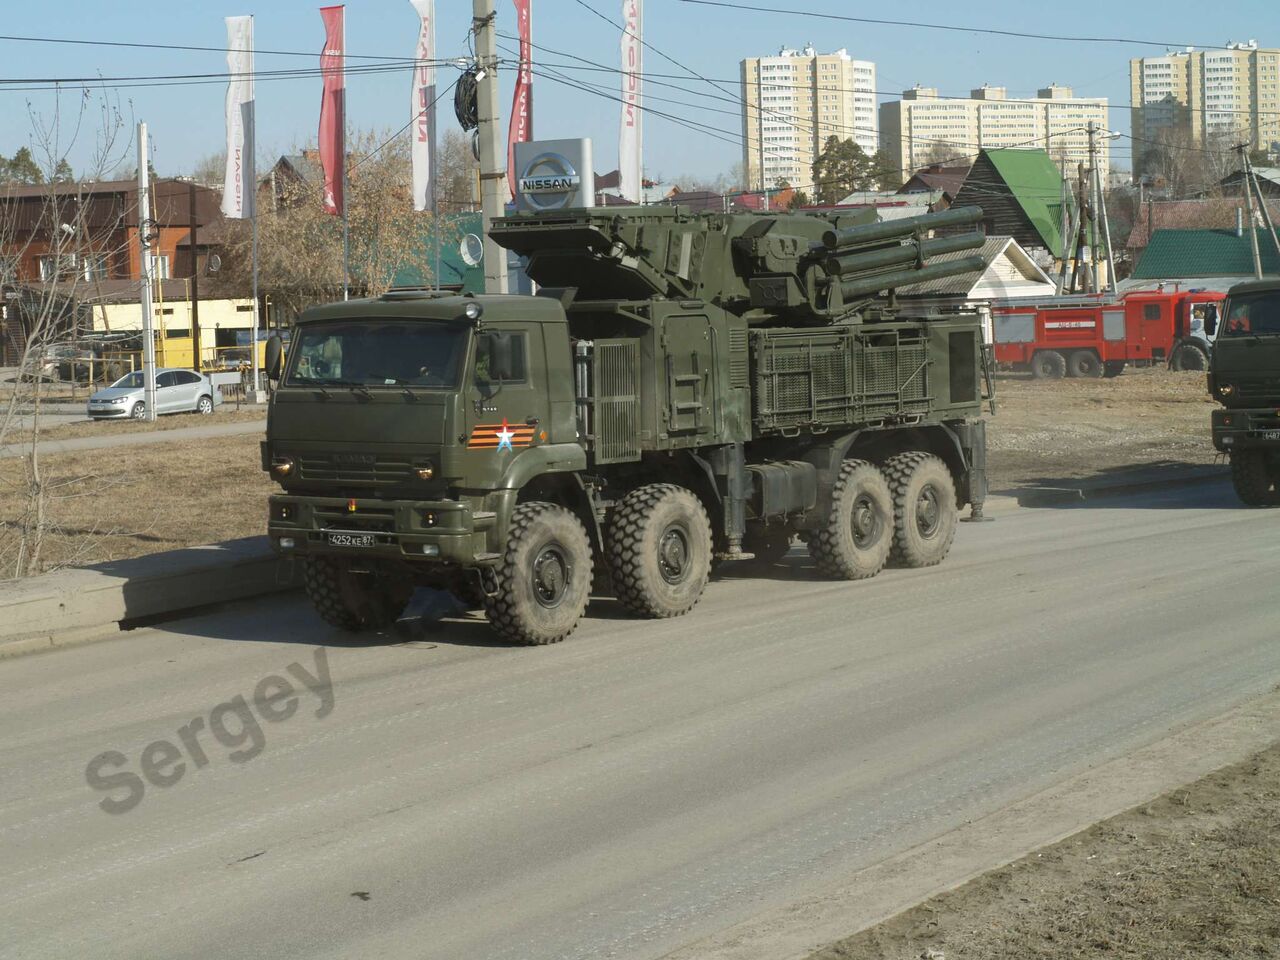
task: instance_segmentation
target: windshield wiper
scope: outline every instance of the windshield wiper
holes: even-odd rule
[[[332,378],[311,381],[311,385],[323,388],[325,386],[334,386],[349,387],[352,391],[372,400],[372,395],[367,386],[363,382],[351,380]]]

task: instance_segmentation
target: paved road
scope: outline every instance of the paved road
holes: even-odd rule
[[[566,644],[535,650],[495,646],[481,622],[455,621],[425,641],[349,646],[294,599],[264,602],[70,650],[0,662],[0,954],[28,958],[107,957],[652,958],[760,912],[818,892],[864,866],[1273,687],[1280,678],[1280,597],[1271,587],[1280,563],[1280,513],[1240,510],[1223,484],[1205,484],[1162,495],[1065,508],[1011,511],[992,524],[963,526],[952,558],[935,571],[890,571],[862,585],[817,582],[798,556],[763,579],[723,579],[688,618],[660,623],[630,622],[603,604]],[[177,783],[147,787],[137,807],[111,816],[97,804],[129,797],[128,789],[90,790],[85,764],[104,751],[120,750],[135,777],[146,746],[162,739],[149,755],[152,774]],[[270,723],[236,713],[262,679],[284,676],[298,691],[293,715]],[[327,662],[333,697],[309,690]],[[288,711],[283,697],[264,709]]]
[[[139,445],[260,433],[265,431],[265,415],[262,420],[206,423],[200,426],[184,427],[168,430],[141,432],[115,433],[98,437],[85,437],[62,440],[41,440],[40,451],[47,454],[65,453],[98,449],[111,449]],[[26,449],[21,445],[8,445],[0,447],[0,458],[12,457],[25,455]]]

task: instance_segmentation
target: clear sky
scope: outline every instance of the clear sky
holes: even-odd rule
[[[739,59],[812,42],[822,53],[843,47],[854,57],[877,63],[879,90],[892,95],[918,82],[956,96],[984,83],[1007,86],[1011,97],[1030,95],[1052,82],[1074,87],[1078,95],[1110,97],[1112,129],[1129,132],[1127,63],[1130,57],[1159,54],[1167,43],[1209,45],[1255,38],[1264,46],[1280,46],[1280,9],[1275,0],[1227,0],[1223,2],[1081,0],[1071,6],[1004,0],[965,4],[925,0],[899,5],[831,0],[745,0],[755,5],[1018,31],[1147,39],[1157,43],[1077,43],[818,20],[803,16],[740,12],[665,0],[646,0],[645,41],[702,76],[721,81],[735,93]],[[5,0],[0,33],[12,36],[225,47],[224,15],[255,14],[258,71],[315,67],[323,35],[317,3],[294,0],[153,3],[93,0]],[[689,76],[690,93],[649,87],[650,94],[683,101],[649,106],[723,130],[722,140],[650,114],[645,125],[645,173],[672,178],[685,174],[712,177],[741,160],[740,119],[724,92]],[[224,81],[181,86],[142,86],[118,91],[127,119],[147,121],[154,144],[154,165],[161,176],[189,172],[201,158],[222,149]],[[56,44],[3,39],[0,43],[0,80],[218,73],[226,70],[224,53]],[[535,78],[534,133],[539,138],[590,136],[601,172],[616,165],[618,104],[540,76]],[[318,76],[260,81],[256,90],[260,164],[315,138],[320,94]],[[619,31],[573,0],[534,0],[534,43],[613,66],[617,64]],[[349,54],[412,58],[418,22],[408,0],[355,0],[346,5]],[[409,71],[405,68],[349,78],[349,126],[394,131],[409,119]],[[0,153],[9,155],[33,139],[27,104],[48,121],[57,102],[54,93],[7,82],[0,86]],[[439,56],[465,56],[471,8],[470,0],[437,0]],[[512,0],[498,0],[500,33],[515,33]],[[647,50],[645,69],[656,74],[686,73]],[[64,118],[79,104],[82,84],[69,83],[61,96]],[[611,19],[620,21],[621,0],[582,0]],[[1112,168],[1129,168],[1130,141],[1114,143]],[[569,71],[574,78],[614,86],[616,74]],[[84,135],[71,156],[74,167],[83,168],[91,151]],[[502,74],[502,112],[509,110],[513,70]],[[455,124],[451,102],[442,102],[440,130]],[[455,68],[442,67],[441,83],[453,80]],[[298,52],[303,56],[267,54],[265,50]],[[535,51],[535,61],[561,60]]]

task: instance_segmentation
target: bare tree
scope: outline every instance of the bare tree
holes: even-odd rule
[[[23,477],[10,492],[19,505],[19,516],[0,521],[0,569],[14,577],[30,576],[49,566],[44,549],[47,536],[57,529],[56,503],[61,499],[82,494],[83,477],[50,478],[42,464],[40,443],[42,409],[46,394],[46,365],[54,344],[75,334],[80,318],[76,305],[83,284],[125,251],[118,249],[126,210],[105,210],[88,202],[86,186],[120,165],[128,149],[131,124],[122,113],[117,98],[85,89],[74,107],[64,110],[63,97],[57,97],[50,115],[28,110],[38,176],[26,175],[24,179],[44,186],[38,194],[13,188],[0,191],[5,203],[0,222],[0,246],[6,257],[4,337],[17,356],[17,368],[0,409],[0,445],[17,438],[23,449]],[[23,283],[18,265],[34,256],[42,245],[44,269],[40,285]],[[79,180],[74,179],[67,156],[91,138],[90,159]]]
[[[432,214],[413,211],[409,140],[371,131],[356,136],[348,161],[347,217],[351,286],[365,295],[376,296],[388,290],[400,273],[408,271],[430,281],[435,275]],[[325,212],[321,204],[322,182],[302,179],[275,185],[276,201],[259,203],[259,291],[290,316],[311,304],[341,299],[343,287],[342,219]],[[246,224],[227,240],[227,254],[214,286],[222,295],[245,296],[251,287],[251,238]],[[455,144],[440,160],[441,212],[445,214],[453,203],[464,209],[469,166],[458,159]],[[440,218],[439,244],[455,243],[458,238],[447,217]]]

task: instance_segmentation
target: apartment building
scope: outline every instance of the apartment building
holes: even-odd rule
[[[1157,56],[1130,60],[1131,107],[1135,173],[1143,172],[1145,155],[1170,135],[1193,144],[1220,143],[1248,141],[1253,149],[1280,151],[1280,49],[1259,47],[1256,39],[1244,43],[1228,42],[1223,49],[1199,50],[1191,47]]]
[[[821,55],[811,45],[799,50],[782,48],[777,56],[745,59],[740,64],[743,106],[743,167],[748,189],[761,190],[782,180],[801,188],[812,180],[812,166],[828,136],[852,139],[869,154],[877,151],[879,143],[875,95],[876,68],[873,62],[852,59],[845,49]]]
[[[1087,126],[1091,122],[1101,130],[1107,126],[1108,99],[1076,97],[1071,87],[1052,84],[1029,98],[1010,98],[1007,88],[987,85],[971,91],[969,98],[941,97],[936,88],[918,86],[904,92],[901,100],[882,103],[879,110],[881,149],[896,161],[905,178],[922,166],[946,161],[965,162],[982,149],[1035,148],[1045,150],[1054,160],[1072,167],[1089,161]],[[1110,168],[1109,141],[1100,136],[1097,140],[1099,173],[1105,178]]]

